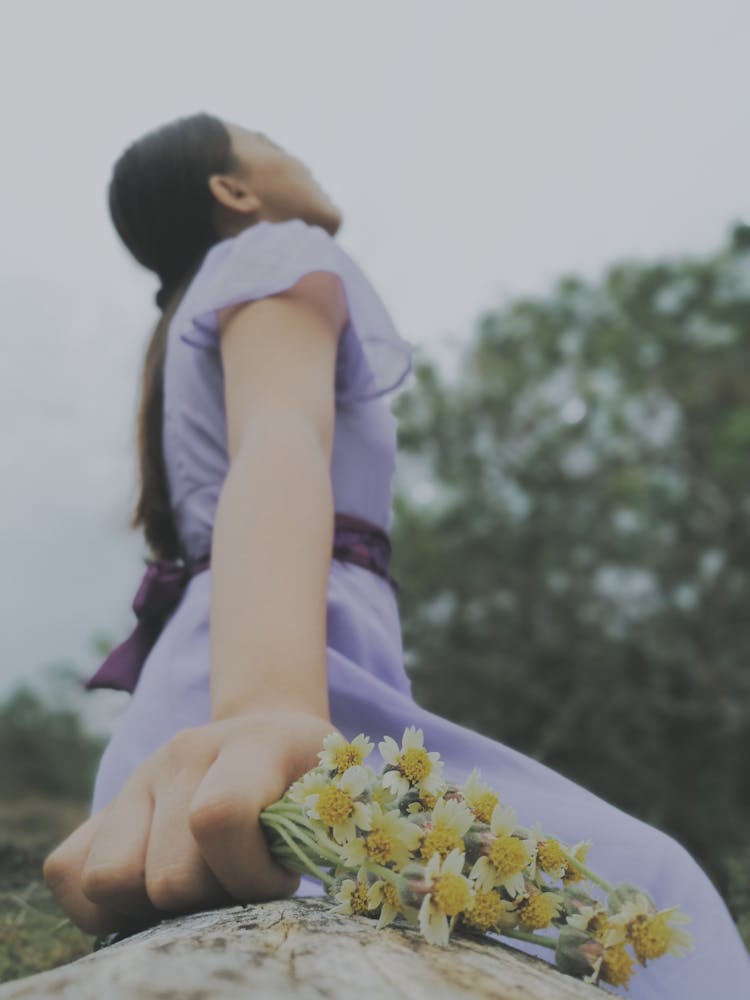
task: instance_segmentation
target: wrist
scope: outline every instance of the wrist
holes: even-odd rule
[[[330,722],[330,711],[327,697],[313,702],[309,699],[294,700],[286,696],[243,697],[217,694],[211,701],[211,721],[223,721],[246,716],[260,716],[274,714],[291,714],[300,713]]]
[[[333,733],[346,740],[344,733],[326,716],[322,716],[306,706],[301,708],[284,703],[269,702],[259,706],[253,706],[222,719],[212,719],[212,724],[228,731],[254,735],[267,760],[274,762],[277,769],[279,787],[285,789],[302,774],[318,765],[320,751],[324,749],[324,739]]]

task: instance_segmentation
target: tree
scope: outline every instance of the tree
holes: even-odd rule
[[[750,786],[742,766],[750,757],[750,630],[746,625],[750,590],[750,498],[746,486],[750,433],[750,226],[736,225],[721,250],[704,258],[617,263],[595,284],[565,275],[545,298],[513,300],[480,317],[455,382],[449,385],[429,362],[416,366],[417,384],[394,403],[406,486],[394,496],[394,576],[405,584],[400,599],[407,663],[417,700],[425,707],[521,750],[679,839],[698,859],[731,904],[736,901],[738,856],[750,890],[750,854],[742,854],[750,811]],[[730,892],[729,863],[735,864],[735,888]],[[431,491],[436,498],[425,505],[418,497]]]

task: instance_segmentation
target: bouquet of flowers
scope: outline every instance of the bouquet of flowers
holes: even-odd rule
[[[452,932],[485,935],[490,932],[551,948],[558,970],[588,982],[627,987],[637,962],[641,965],[668,953],[681,957],[693,947],[693,936],[678,926],[691,920],[675,906],[660,911],[646,891],[631,883],[610,884],[584,864],[592,841],[568,845],[541,830],[517,825],[514,807],[501,802],[498,792],[482,782],[476,767],[461,786],[444,780],[440,754],[424,749],[422,729],[406,727],[400,747],[390,735],[377,745],[385,764],[380,773],[364,763],[374,744],[362,733],[349,743],[337,732],[325,737],[318,764],[291,785],[283,797],[259,814],[274,858],[287,867],[320,879],[338,912],[376,917],[378,929],[398,920],[418,928],[429,943],[446,945]],[[607,895],[604,903],[589,892],[586,881],[599,887]],[[558,933],[536,933],[548,927]]]

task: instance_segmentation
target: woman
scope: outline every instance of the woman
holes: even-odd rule
[[[391,484],[396,448],[396,424],[383,397],[402,382],[411,369],[411,346],[400,338],[374,288],[335,240],[342,215],[304,164],[260,133],[200,113],[165,126],[128,147],[116,165],[109,192],[114,227],[135,258],[162,278],[157,303],[164,310],[146,352],[139,426],[141,493],[134,518],[158,560],[150,565],[134,603],[140,626],[88,683],[134,692],[99,765],[90,816],[45,862],[44,877],[71,918],[92,935],[139,926],[171,913],[324,891],[317,881],[291,874],[272,860],[256,817],[301,774],[314,765],[325,734],[392,736],[399,744],[407,725],[422,728],[425,748],[440,752],[447,779],[462,783],[475,765],[528,827],[535,823],[571,844],[585,838],[594,842],[586,863],[611,881],[631,881],[649,891],[660,908],[678,904],[692,918],[693,950],[685,958],[668,955],[637,970],[624,996],[704,998],[712,988],[737,998],[750,982],[750,960],[726,905],[700,866],[675,839],[625,813],[534,759],[422,709],[414,700],[404,666],[395,582],[388,572]],[[550,961],[548,948],[515,940],[517,948]],[[367,762],[377,769],[383,764],[376,749]]]

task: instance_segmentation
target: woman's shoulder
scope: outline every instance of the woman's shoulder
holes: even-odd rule
[[[261,220],[235,235],[215,243],[206,254],[186,293],[186,297],[212,280],[213,276],[220,272],[223,278],[236,269],[245,274],[246,265],[252,262],[255,281],[261,283],[264,278],[306,262],[311,257],[319,258],[321,265],[327,260],[344,266],[350,270],[352,278],[366,282],[366,277],[355,261],[337,239],[321,226],[298,218],[280,221]]]
[[[276,222],[263,220],[212,246],[187,289],[170,325],[176,338],[192,347],[207,350],[218,350],[220,318],[243,303],[284,291],[313,271],[328,271],[339,276],[346,297],[349,319],[342,341],[341,363],[346,369],[345,377],[337,380],[337,397],[340,401],[373,398],[397,387],[411,370],[412,345],[400,336],[381,298],[354,259],[326,229],[297,218]]]

